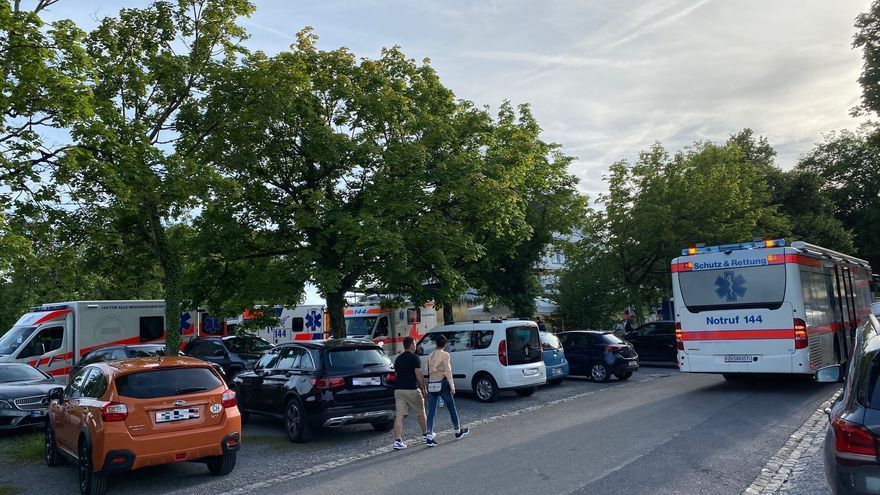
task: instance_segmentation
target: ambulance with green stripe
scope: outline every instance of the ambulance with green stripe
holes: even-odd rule
[[[753,373],[814,374],[820,367],[847,362],[852,352],[855,328],[868,317],[873,300],[871,267],[864,260],[799,241],[788,244],[783,238],[714,246],[699,246],[682,249],[682,256],[674,259],[671,266],[674,298],[678,366],[682,372],[705,373],[720,373],[730,380]]]

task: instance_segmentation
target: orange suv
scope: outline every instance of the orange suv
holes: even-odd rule
[[[80,493],[90,495],[100,495],[106,491],[108,474],[126,471],[154,465],[185,461],[205,462],[212,475],[226,475],[233,470],[241,440],[241,419],[235,395],[209,363],[191,358],[152,357],[132,359],[88,365],[72,376],[66,389],[55,389],[49,393],[49,417],[46,423],[45,459],[49,466],[59,466],[67,457],[79,464]]]

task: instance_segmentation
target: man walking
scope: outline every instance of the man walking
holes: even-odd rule
[[[404,352],[396,358],[394,365],[396,374],[395,389],[396,415],[393,432],[394,436],[393,449],[400,450],[408,447],[402,440],[403,421],[405,416],[410,408],[418,415],[418,421],[422,432],[423,440],[427,442],[427,430],[424,397],[428,395],[419,357],[415,355],[415,341],[410,335],[403,339]]]

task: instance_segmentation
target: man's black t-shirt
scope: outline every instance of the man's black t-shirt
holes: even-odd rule
[[[413,353],[407,351],[397,357],[394,364],[396,376],[395,388],[400,389],[413,390],[418,388],[418,383],[416,380],[416,369],[421,367],[421,363],[420,358]]]

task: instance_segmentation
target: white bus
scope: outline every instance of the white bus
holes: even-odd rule
[[[847,362],[852,352],[854,329],[867,318],[873,298],[871,290],[871,268],[866,261],[803,242],[795,242],[787,247],[784,239],[682,249],[682,256],[671,261],[679,367],[682,372],[721,373],[730,380],[741,374],[767,373],[813,374],[823,366]]]

